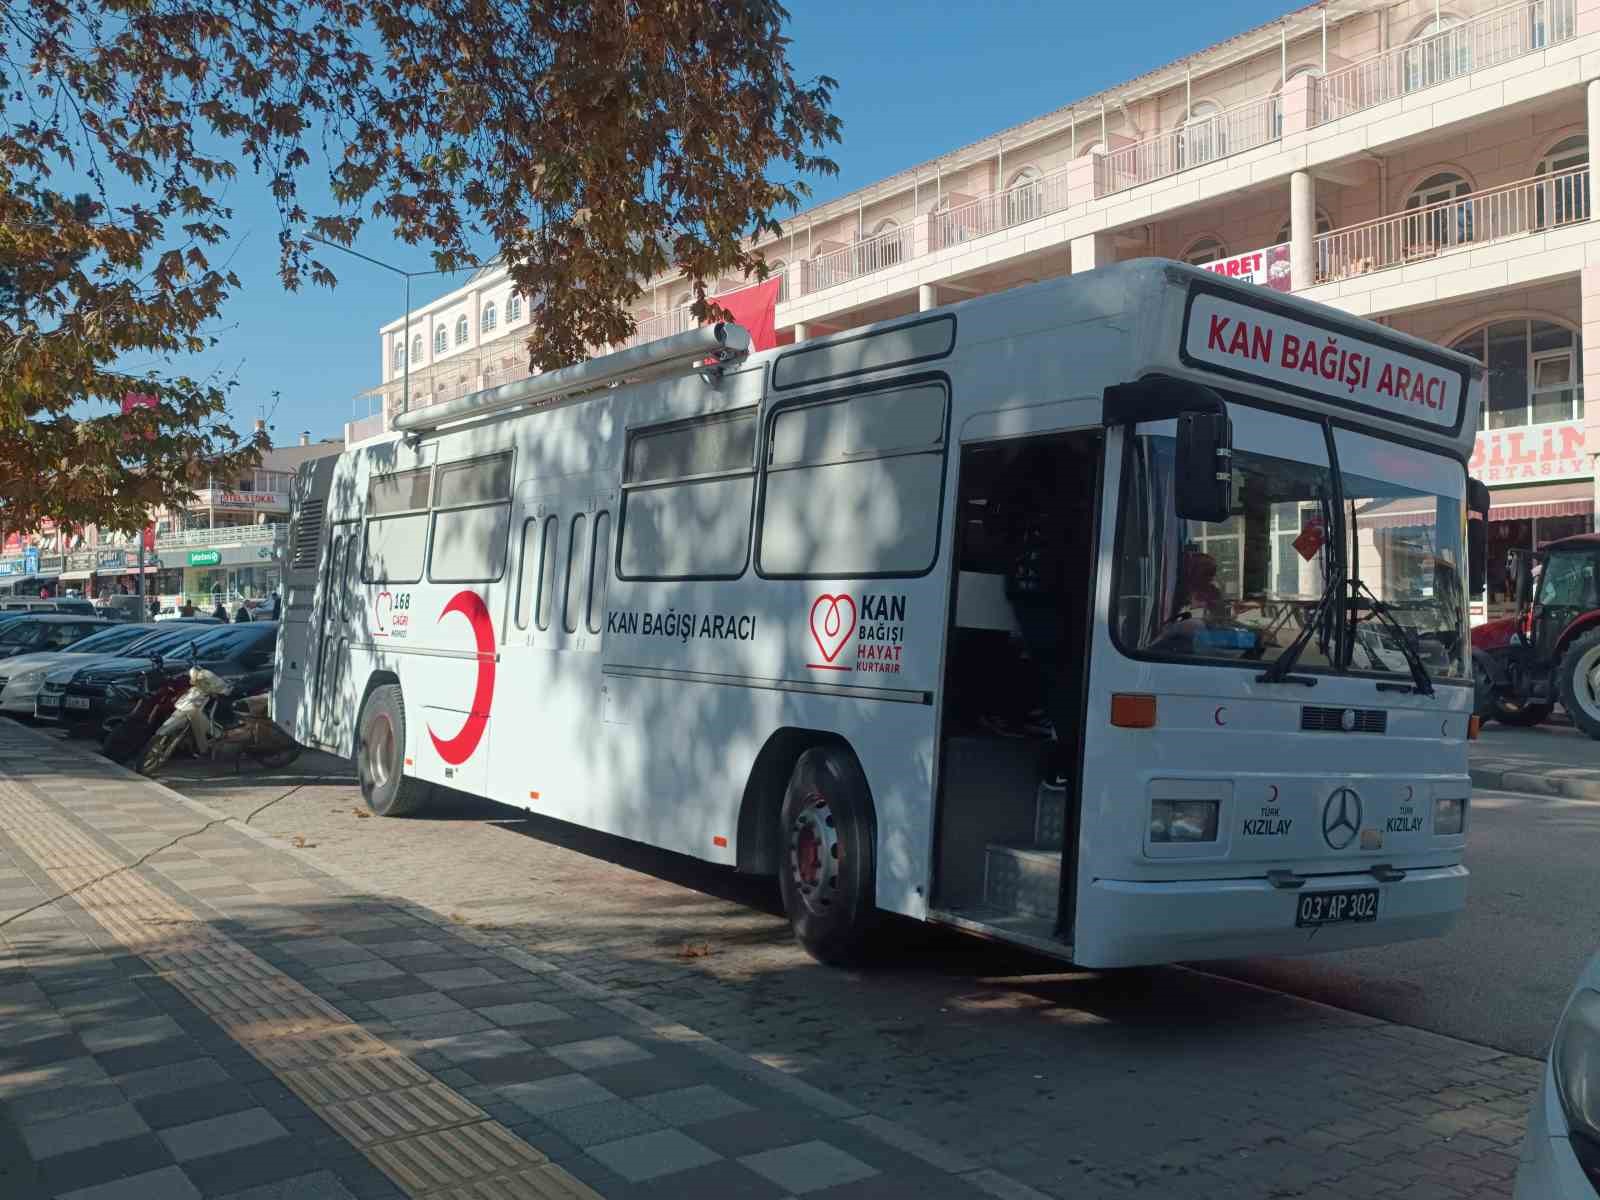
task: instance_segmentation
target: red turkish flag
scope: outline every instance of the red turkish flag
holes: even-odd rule
[[[121,401],[121,412],[126,415],[136,408],[155,408],[158,403],[158,397],[154,395],[137,393],[125,393]],[[151,430],[146,433],[147,440],[157,437],[155,431]],[[123,441],[127,440],[126,434]]]
[[[717,304],[729,312],[733,320],[749,333],[753,352],[776,347],[775,309],[782,280],[774,276],[765,281],[725,294],[711,297]]]
[[[1318,554],[1326,540],[1327,534],[1323,519],[1320,515],[1314,515],[1307,518],[1301,532],[1292,543],[1297,552],[1308,562]]]

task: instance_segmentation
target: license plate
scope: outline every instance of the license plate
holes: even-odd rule
[[[90,699],[86,697],[67,696],[64,702],[66,709],[82,710],[86,710],[90,708]]]
[[[52,709],[60,707],[60,697],[53,695],[42,695],[36,696],[36,708],[41,709]]]
[[[1376,920],[1379,893],[1376,887],[1303,893],[1297,897],[1296,925],[1302,927],[1344,923],[1360,923]]]

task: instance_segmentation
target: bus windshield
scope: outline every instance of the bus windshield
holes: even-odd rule
[[[1410,677],[1400,632],[1376,617],[1370,598],[1341,612],[1339,603],[1321,604],[1331,580],[1359,581],[1396,618],[1433,679],[1464,677],[1465,611],[1462,578],[1464,471],[1441,457],[1341,430],[1336,436],[1340,468],[1337,492],[1321,428],[1306,421],[1253,412],[1240,415],[1232,515],[1224,522],[1181,521],[1175,515],[1172,488],[1176,441],[1165,427],[1133,437],[1122,482],[1115,624],[1117,640],[1125,651],[1155,656],[1269,664],[1279,657],[1311,621],[1316,624],[1295,666]],[[1331,535],[1343,525],[1342,545]]]

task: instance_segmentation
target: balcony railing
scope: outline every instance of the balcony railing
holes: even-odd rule
[[[1191,121],[1174,130],[1096,156],[1095,196],[1100,197],[1150,182],[1269,143],[1282,136],[1281,99],[1275,95],[1231,108],[1206,118]]]
[[[910,259],[913,251],[913,228],[906,224],[871,236],[845,247],[802,261],[803,292],[810,294],[897,265]]]
[[[697,323],[688,307],[681,307],[660,315],[639,320],[634,333],[617,345],[617,349],[629,348],[685,332],[696,327]]]
[[[159,534],[157,540],[157,551],[168,548],[203,547],[237,544],[271,543],[282,537],[287,529],[287,522],[275,522],[267,524],[258,524],[179,531]]]
[[[1067,207],[1067,172],[1063,170],[1031,180],[1006,190],[933,214],[929,234],[930,250],[941,250],[999,231],[1023,224]]]
[[[1589,168],[1585,166],[1470,194],[1331,232],[1315,239],[1316,282],[1322,283],[1420,261],[1457,249],[1552,229],[1590,219],[1592,198]]]
[[[1533,0],[1494,10],[1430,36],[1390,49],[1313,81],[1313,116],[1317,125],[1527,55],[1575,35],[1575,0]]]

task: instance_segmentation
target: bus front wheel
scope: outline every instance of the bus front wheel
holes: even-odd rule
[[[369,808],[379,816],[404,816],[418,811],[427,799],[431,785],[404,774],[405,720],[403,694],[399,685],[388,684],[373,688],[362,708],[355,749],[356,763],[361,793]]]
[[[788,784],[781,813],[782,852],[778,876],[784,906],[799,943],[819,962],[842,965],[860,958],[875,920],[875,824],[865,779],[853,755],[837,747],[815,747],[800,755]]]

